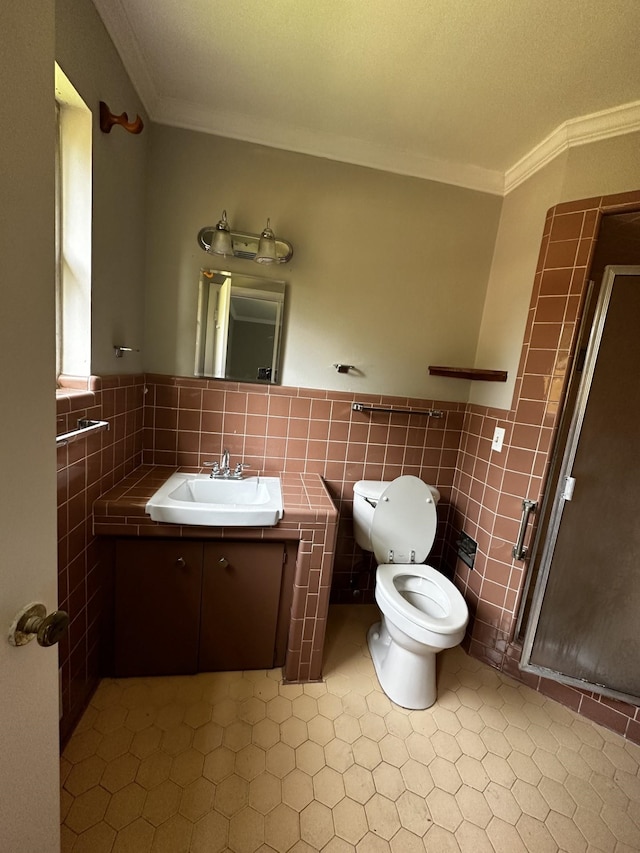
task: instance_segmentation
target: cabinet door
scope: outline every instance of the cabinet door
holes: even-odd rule
[[[147,540],[119,539],[116,546],[115,585],[115,642],[114,667],[116,676],[176,674],[195,673],[197,669],[203,543],[184,540]]]
[[[202,595],[200,658],[199,667],[200,671],[262,669],[273,668],[284,555],[283,543],[257,542],[213,542],[205,544]]]

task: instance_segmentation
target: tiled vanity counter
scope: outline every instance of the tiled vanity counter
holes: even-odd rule
[[[317,681],[322,675],[322,659],[337,530],[338,513],[320,476],[315,474],[280,474],[284,508],[284,516],[277,526],[260,528],[184,526],[154,522],[145,512],[146,502],[176,469],[168,467],[143,465],[98,499],[94,505],[94,534],[104,536],[158,538],[223,539],[244,540],[293,541],[298,543],[293,585],[291,615],[283,677],[288,681]],[[198,469],[179,469],[193,471]]]

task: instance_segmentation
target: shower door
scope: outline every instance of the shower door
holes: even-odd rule
[[[543,553],[523,648],[521,668],[539,675],[640,704],[640,267],[611,266],[606,269],[599,298]]]

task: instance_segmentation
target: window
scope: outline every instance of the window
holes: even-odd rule
[[[92,117],[90,111],[60,67],[55,65],[55,84],[57,123],[56,172],[56,375],[89,376],[91,371],[91,254],[92,228]]]
[[[63,298],[62,281],[62,253],[61,249],[62,233],[62,197],[61,128],[60,104],[56,99],[56,138],[55,161],[55,282],[56,366],[56,380],[62,372],[62,319],[63,309],[62,302]]]

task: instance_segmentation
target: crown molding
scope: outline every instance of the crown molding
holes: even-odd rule
[[[546,165],[557,156],[572,147],[593,143],[640,130],[640,100],[569,120],[563,123],[537,145],[532,150],[505,172],[504,193],[506,195]]]
[[[121,0],[93,0],[94,5],[109,35],[115,46],[131,82],[151,119],[155,121],[154,116],[159,98],[153,79],[148,69],[144,54],[137,39]]]
[[[159,123],[221,136],[270,147],[413,177],[440,182],[486,193],[503,196],[504,190],[504,177],[502,172],[425,156],[406,150],[372,144],[364,140],[329,134],[298,127],[285,126],[239,114],[224,114],[194,103],[187,103],[172,99],[159,99],[151,118]]]

